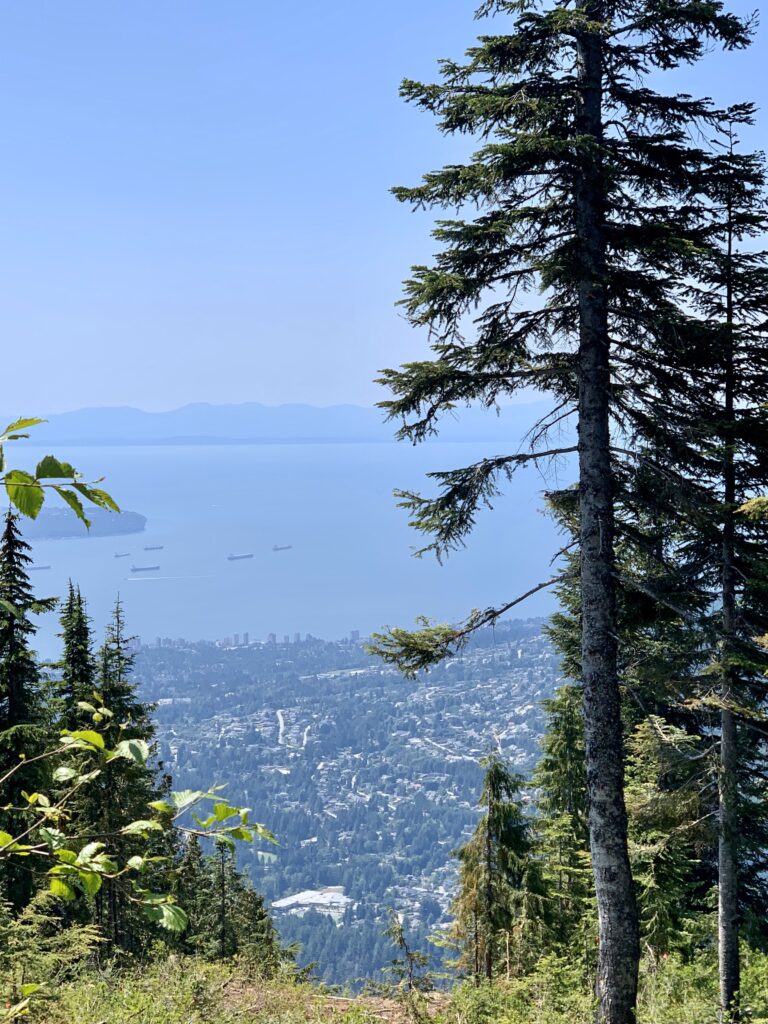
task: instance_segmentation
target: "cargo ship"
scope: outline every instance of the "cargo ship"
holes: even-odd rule
[[[117,558],[122,558],[129,557],[130,553],[128,552],[124,552],[126,553],[115,553],[114,557]]]
[[[34,565],[28,567],[28,571],[37,571],[50,570],[52,566],[48,565]]]
[[[293,546],[291,545],[279,545],[275,544],[272,548],[273,552],[277,552],[282,551],[291,550]]]
[[[242,553],[238,554],[230,554],[227,556],[227,560],[232,561],[251,559],[254,557],[253,553]]]
[[[162,550],[164,549],[164,545],[156,545],[152,546],[145,546],[144,549],[146,551],[151,551]]]
[[[134,573],[152,571],[156,571],[160,569],[160,565],[149,565],[145,566],[131,566],[130,572]]]

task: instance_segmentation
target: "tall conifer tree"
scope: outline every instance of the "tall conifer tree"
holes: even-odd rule
[[[442,132],[478,136],[484,144],[469,162],[429,174],[419,187],[396,190],[399,198],[416,206],[477,209],[474,220],[441,220],[435,234],[442,247],[432,267],[416,267],[404,300],[411,323],[429,327],[436,358],[386,372],[383,379],[396,396],[385,405],[391,417],[403,420],[400,436],[419,441],[435,430],[441,415],[463,401],[492,405],[528,385],[554,393],[557,407],[533,432],[534,451],[495,457],[458,470],[435,474],[441,491],[436,499],[404,494],[415,526],[434,536],[431,547],[440,554],[462,542],[472,527],[478,507],[493,500],[500,480],[522,464],[577,449],[579,471],[578,530],[581,619],[581,676],[584,699],[590,838],[600,932],[597,988],[600,1024],[630,1024],[634,1020],[639,952],[638,920],[628,855],[618,671],[615,514],[622,487],[623,445],[611,446],[611,419],[630,443],[655,415],[661,394],[674,413],[679,364],[688,354],[681,348],[676,287],[690,246],[708,153],[690,142],[699,129],[718,131],[726,116],[707,101],[653,90],[650,75],[696,61],[712,42],[736,49],[749,41],[749,27],[720,5],[583,2],[547,5],[529,0],[487,0],[477,12],[516,18],[511,34],[482,36],[464,64],[443,60],[439,85],[404,82],[403,95],[438,116]],[[407,668],[419,668],[440,656],[473,627],[500,613],[492,608],[456,630],[438,628],[408,635],[398,630],[379,640],[380,651]],[[549,447],[541,442],[573,414],[578,438]],[[521,309],[517,301],[530,288],[542,289],[542,301]]]
[[[31,563],[30,548],[20,534],[17,516],[10,511],[6,514],[0,545],[0,652],[0,777],[19,763],[20,759],[29,759],[40,753],[51,732],[51,723],[43,692],[38,664],[30,644],[37,630],[29,615],[53,610],[55,599],[35,599],[27,569]],[[46,771],[38,762],[16,772],[3,788],[2,803],[11,808],[19,806],[22,791],[34,792]],[[6,896],[17,909],[27,902],[32,892],[33,876],[30,865],[19,860],[10,865]],[[13,832],[14,810],[3,811],[3,830]]]
[[[85,727],[90,721],[88,713],[79,707],[80,702],[92,703],[97,685],[97,665],[93,650],[93,641],[90,622],[86,608],[86,603],[79,589],[69,580],[67,596],[62,609],[61,619],[63,648],[61,664],[60,696],[62,705],[61,721],[64,728],[75,729]]]

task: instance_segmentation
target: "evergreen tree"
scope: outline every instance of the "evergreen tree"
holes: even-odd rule
[[[493,979],[497,963],[506,959],[501,947],[515,934],[520,949],[526,948],[526,958],[534,958],[546,916],[538,867],[532,859],[533,839],[530,825],[522,809],[521,796],[522,780],[513,775],[500,757],[493,753],[483,761],[485,772],[479,804],[484,811],[470,840],[456,852],[459,863],[459,893],[453,905],[456,936],[464,950],[460,964],[473,975],[477,984],[483,975],[488,981]]]
[[[697,888],[697,862],[711,836],[701,786],[701,760],[697,757],[698,739],[655,716],[651,716],[636,728],[628,741],[627,796],[631,856],[640,909],[641,935],[645,948],[658,957],[674,949],[689,951],[692,946],[692,924],[697,913],[705,914],[706,910]]]
[[[400,198],[416,206],[476,208],[475,220],[442,220],[434,232],[442,247],[433,267],[416,267],[404,301],[411,323],[429,327],[436,358],[386,372],[384,380],[396,396],[385,405],[390,415],[403,420],[401,435],[417,442],[436,430],[439,416],[464,401],[493,405],[525,386],[553,392],[556,409],[532,430],[533,451],[485,459],[464,469],[435,474],[441,491],[436,499],[404,494],[415,525],[434,537],[431,547],[440,554],[463,542],[481,505],[492,501],[500,480],[522,464],[578,451],[578,534],[580,594],[580,671],[584,702],[590,839],[600,932],[597,986],[600,1024],[631,1024],[634,1018],[639,950],[638,921],[627,846],[617,632],[615,525],[625,466],[634,465],[633,443],[658,434],[662,411],[670,416],[665,441],[674,448],[679,392],[690,385],[690,374],[678,374],[691,356],[678,287],[688,271],[688,256],[700,238],[699,207],[711,154],[690,141],[703,130],[718,131],[727,116],[704,100],[655,92],[649,76],[696,61],[713,41],[731,49],[748,44],[750,27],[720,5],[585,2],[547,6],[525,0],[487,0],[478,13],[516,17],[513,34],[482,36],[464,64],[444,60],[440,84],[403,83],[404,96],[437,115],[443,132],[474,134],[484,145],[468,163],[429,174],[420,187],[397,190]],[[461,628],[437,627],[413,635],[396,630],[379,640],[379,651],[409,669],[423,667],[443,655],[478,625],[496,617],[513,603],[472,616]],[[548,447],[543,441],[572,414],[577,419],[578,442]],[[533,286],[543,290],[542,302],[522,309],[516,300]],[[631,446],[611,444],[611,422]]]
[[[712,171],[709,190],[711,204],[709,244],[698,277],[696,300],[711,330],[714,372],[712,406],[700,444],[705,463],[701,474],[718,502],[708,530],[699,530],[698,545],[710,564],[710,586],[718,604],[713,623],[717,647],[712,666],[719,678],[720,728],[718,804],[718,935],[722,1012],[733,1010],[740,985],[739,940],[745,891],[739,877],[758,879],[765,869],[765,856],[739,839],[756,821],[753,808],[766,806],[750,784],[756,771],[765,770],[765,739],[750,732],[749,726],[761,718],[765,703],[763,678],[768,668],[764,652],[755,646],[754,639],[768,628],[768,534],[764,523],[751,521],[738,513],[742,504],[768,488],[768,416],[764,407],[768,385],[768,255],[753,244],[768,228],[765,167],[762,157],[738,151],[737,124],[752,122],[754,110],[747,105],[733,110],[733,121],[717,141],[723,150]],[[763,809],[762,840],[768,839]]]
[[[70,579],[60,620],[62,628],[63,653],[61,667],[60,697],[61,701],[61,724],[63,728],[74,729],[86,727],[89,720],[88,713],[78,706],[81,702],[92,704],[96,688],[97,667],[93,652],[93,643],[90,622],[86,610],[86,605],[79,588],[75,588]]]
[[[591,878],[587,821],[585,757],[581,692],[575,685],[563,685],[554,697],[544,702],[546,726],[541,745],[541,754],[532,777],[537,813],[535,828],[537,840],[536,851],[541,860],[551,904],[552,936],[556,952],[586,960],[592,965],[595,924],[593,909],[594,893]]]
[[[130,651],[131,638],[126,635],[123,609],[119,598],[115,604],[104,642],[96,657],[98,694],[109,716],[102,726],[105,743],[114,748],[123,740],[139,740],[145,742],[151,756],[145,765],[134,761],[107,763],[78,809],[81,821],[90,822],[95,833],[111,837],[111,847],[123,863],[138,850],[138,840],[119,836],[120,830],[134,820],[146,818],[150,803],[162,797],[167,787],[160,766],[153,762],[155,727],[151,717],[154,706],[139,699],[136,683],[131,679],[134,659]],[[147,931],[146,919],[132,906],[124,879],[106,879],[95,899],[96,918],[110,947],[116,945],[129,950],[138,950]],[[149,852],[163,860],[147,873],[147,884],[167,885],[168,866],[175,852],[168,836]]]
[[[23,759],[29,760],[42,750],[52,728],[38,665],[30,644],[37,630],[29,615],[53,610],[55,599],[35,599],[28,574],[30,546],[23,540],[18,527],[18,517],[10,511],[6,515],[0,546],[0,778]],[[17,771],[2,788],[2,829],[14,834],[17,819],[12,808],[19,806],[23,791],[34,792],[42,782],[46,769],[37,762]],[[17,910],[27,903],[32,893],[34,879],[30,864],[18,861],[9,866],[5,882],[6,896]]]
[[[291,956],[290,951],[283,949],[263,899],[243,873],[237,869],[233,852],[228,844],[219,841],[213,854],[204,857],[196,837],[191,837],[177,868],[177,890],[179,901],[189,915],[189,927],[182,940],[186,949],[200,953],[212,959],[228,959],[236,955],[246,960],[264,977],[272,977]]]

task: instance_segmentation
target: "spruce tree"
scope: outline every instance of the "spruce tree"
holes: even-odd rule
[[[80,591],[70,580],[68,586],[68,593],[62,608],[61,618],[63,649],[61,664],[60,696],[61,708],[61,724],[63,728],[74,729],[86,727],[90,720],[87,712],[80,707],[81,703],[93,703],[97,678],[97,666],[93,651],[93,641],[90,622],[86,608],[86,603]]]
[[[594,940],[588,941],[595,925],[592,903],[594,899],[589,858],[585,757],[581,690],[575,685],[563,685],[552,698],[543,702],[546,715],[546,727],[541,743],[541,754],[532,777],[532,785],[537,813],[534,824],[536,836],[536,853],[541,861],[551,905],[552,940],[556,953],[590,961]]]
[[[721,127],[727,116],[707,101],[653,90],[651,76],[698,60],[712,43],[735,49],[749,43],[749,26],[718,4],[605,3],[542,4],[525,0],[487,0],[477,12],[515,18],[511,34],[482,36],[463,64],[443,60],[440,84],[403,83],[404,96],[437,116],[443,133],[474,135],[483,144],[471,160],[427,175],[421,186],[396,190],[399,198],[417,207],[475,208],[474,219],[442,219],[434,233],[442,247],[432,267],[418,266],[406,287],[405,308],[412,324],[429,328],[435,358],[385,372],[383,379],[395,395],[385,406],[390,416],[404,421],[399,435],[418,442],[437,429],[440,416],[461,403],[497,404],[527,386],[554,394],[553,412],[531,430],[532,450],[493,457],[461,469],[436,474],[439,496],[403,495],[416,527],[433,536],[431,546],[439,555],[463,542],[481,505],[492,502],[501,480],[521,465],[575,451],[578,457],[578,525],[581,674],[584,701],[590,838],[600,931],[597,988],[600,1024],[630,1024],[634,1019],[639,951],[638,921],[627,848],[617,633],[615,525],[624,469],[649,426],[658,431],[660,404],[671,413],[668,438],[674,438],[676,395],[690,378],[677,372],[689,356],[678,290],[701,223],[697,218],[710,153],[690,140]],[[409,670],[425,666],[448,651],[474,627],[495,617],[515,601],[472,616],[461,628],[438,627],[411,634],[396,630],[378,640],[379,651]],[[568,418],[576,424],[577,440],[547,441]],[[517,302],[531,288],[542,291],[541,300],[526,307]]]
[[[29,615],[53,610],[55,599],[36,599],[29,579],[30,547],[21,536],[16,515],[9,511],[6,515],[0,545],[0,778],[23,759],[29,760],[42,751],[51,733],[51,720],[35,655],[30,645],[36,629]],[[42,783],[46,769],[38,762],[16,772],[3,787],[2,802],[5,807],[2,816],[3,830],[13,833],[16,819],[13,809],[20,806],[23,791],[34,792]],[[29,862],[14,862],[8,866],[5,895],[18,910],[28,902],[33,888],[33,873]]]
[[[753,243],[768,230],[765,165],[761,156],[739,151],[737,125],[753,121],[754,109],[747,105],[733,110],[733,121],[716,141],[722,150],[710,176],[710,233],[695,298],[711,330],[713,378],[712,410],[701,440],[702,455],[709,458],[702,473],[717,502],[711,529],[699,532],[699,545],[709,558],[711,587],[718,606],[713,623],[717,648],[712,665],[719,678],[720,728],[718,806],[718,935],[721,1003],[724,1014],[734,1010],[740,983],[739,941],[744,899],[738,876],[757,875],[766,861],[759,855],[757,874],[750,860],[749,843],[739,840],[756,807],[749,780],[765,765],[764,741],[749,732],[766,708],[763,678],[768,670],[765,654],[753,641],[768,629],[768,532],[763,521],[753,521],[738,512],[742,504],[768,488],[768,416],[764,407],[768,384],[768,255]]]
[[[477,984],[482,976],[490,982],[502,957],[502,941],[514,934],[519,950],[526,946],[526,958],[535,958],[537,939],[546,926],[543,890],[537,864],[533,860],[534,843],[530,824],[523,811],[521,799],[522,779],[513,775],[499,755],[493,754],[482,761],[485,770],[479,806],[484,810],[470,840],[455,852],[459,862],[459,893],[453,905],[456,937],[463,949],[460,964],[473,975]]]
[[[95,660],[97,667],[97,692],[110,717],[101,725],[106,744],[114,749],[122,740],[140,740],[147,744],[151,756],[146,764],[123,760],[105,765],[78,810],[82,821],[91,823],[95,832],[111,837],[110,847],[123,863],[142,845],[137,840],[120,836],[120,830],[132,821],[146,818],[150,803],[163,797],[165,787],[161,767],[153,762],[155,727],[151,717],[155,706],[142,701],[137,692],[137,684],[131,677],[134,659],[130,649],[132,637],[127,636],[122,604],[118,597],[101,647]],[[106,879],[95,900],[96,919],[110,945],[136,952],[147,931],[145,918],[131,903],[129,890],[124,879]],[[166,877],[175,852],[171,837],[164,837],[151,848],[151,854],[164,859],[147,872],[146,885],[160,887],[167,885]]]

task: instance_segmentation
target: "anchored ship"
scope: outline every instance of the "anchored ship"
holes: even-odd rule
[[[232,561],[250,559],[254,557],[253,553],[242,553],[238,554],[230,554],[227,556],[227,560]]]
[[[36,565],[34,566],[29,566],[27,571],[37,571],[50,570],[52,566],[48,565]]]
[[[114,557],[117,558],[122,558],[129,557],[130,553],[128,552],[124,552],[126,553],[115,553]]]
[[[156,545],[152,546],[145,546],[144,549],[146,551],[164,550],[164,545]]]
[[[131,566],[130,571],[133,573],[151,571],[155,571],[160,569],[160,565],[150,565],[146,566]]]
[[[274,544],[272,548],[273,552],[277,552],[281,551],[290,550],[292,549],[292,545],[280,545]]]

